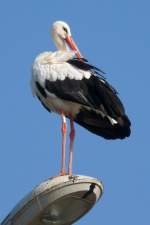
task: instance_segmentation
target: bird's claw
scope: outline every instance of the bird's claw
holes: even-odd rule
[[[63,176],[68,175],[65,171],[61,171],[59,175],[59,176]]]

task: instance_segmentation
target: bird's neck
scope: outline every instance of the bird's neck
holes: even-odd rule
[[[58,50],[65,51],[69,50],[67,45],[63,39],[57,35],[55,34],[51,35],[53,36],[53,39],[56,46]]]

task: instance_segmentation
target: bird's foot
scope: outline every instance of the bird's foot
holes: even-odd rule
[[[65,171],[61,171],[59,175],[59,176],[63,176],[68,175]]]

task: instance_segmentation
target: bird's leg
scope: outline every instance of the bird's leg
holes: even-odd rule
[[[61,165],[61,169],[60,174],[61,176],[65,175],[65,159],[66,151],[65,153],[66,149],[65,150],[66,146],[66,137],[67,129],[66,118],[64,114],[62,112],[61,116],[62,120],[62,129],[61,127],[62,135],[62,154]]]
[[[73,152],[73,145],[75,136],[75,132],[74,123],[72,119],[70,119],[70,143],[69,154],[69,158],[68,173],[70,175],[72,175],[72,166]]]

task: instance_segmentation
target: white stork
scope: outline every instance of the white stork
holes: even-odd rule
[[[119,98],[118,98],[116,90],[109,84],[103,76],[103,72],[97,68],[91,65],[84,59],[72,38],[70,28],[64,21],[56,21],[52,26],[52,36],[58,51],[54,52],[43,52],[36,57],[33,64],[32,79],[32,90],[34,95],[36,95],[46,109],[50,112],[54,112],[60,115],[62,119],[62,155],[60,176],[66,174],[65,165],[65,151],[67,127],[66,122],[66,117],[70,119],[70,140],[69,157],[68,174],[72,175],[72,157],[74,137],[75,137],[74,121],[91,132],[107,139],[122,139],[130,135],[130,122],[126,114],[123,106]]]

